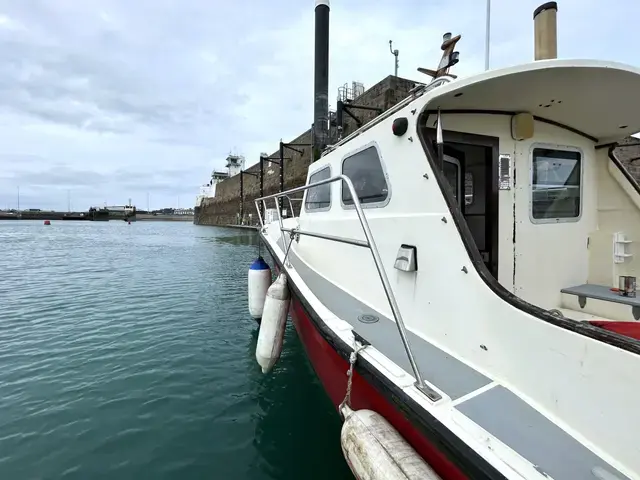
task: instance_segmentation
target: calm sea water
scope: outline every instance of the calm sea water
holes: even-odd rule
[[[282,359],[271,374],[263,376],[254,358],[258,327],[248,315],[246,299],[246,270],[258,251],[254,233],[180,223],[54,222],[48,227],[40,222],[0,221],[0,479],[108,478],[215,479],[351,479],[339,446],[340,421],[308,363],[294,329],[288,330]]]

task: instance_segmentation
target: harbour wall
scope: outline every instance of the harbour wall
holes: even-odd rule
[[[636,181],[640,184],[640,139],[635,137],[628,137],[620,142],[619,145],[614,152],[616,156],[627,169]]]
[[[67,212],[45,211],[30,211],[26,210],[19,212],[0,212],[0,220],[91,220],[91,216],[85,212],[73,212],[71,213]]]
[[[259,222],[254,200],[260,193],[260,162],[244,170],[248,173],[243,176],[243,199],[240,198],[240,174],[223,181],[216,186],[216,197],[205,199],[197,215],[194,219],[194,223],[205,225],[222,225],[255,224]],[[350,105],[378,108],[384,111],[390,108],[408,96],[411,89],[418,85],[414,81],[390,75],[354,99]],[[312,147],[295,147],[296,144],[312,144],[312,133],[310,128],[288,143],[304,153],[301,154],[290,149],[284,149],[284,190],[304,185],[306,181],[308,167],[312,161]],[[264,196],[276,193],[280,190],[280,166],[276,163],[264,162],[263,192]],[[354,109],[353,113],[365,124],[379,114],[375,111]],[[357,129],[356,122],[344,113],[343,128],[343,137]],[[294,202],[294,214],[298,213],[301,202]],[[276,151],[270,157],[277,159],[280,152]],[[275,208],[271,201],[266,208]],[[283,208],[289,209],[286,200]]]
[[[110,218],[104,215],[97,215],[91,212],[71,212],[23,210],[19,212],[15,211],[10,212],[4,211],[0,211],[0,220],[67,220],[82,221],[107,220]]]

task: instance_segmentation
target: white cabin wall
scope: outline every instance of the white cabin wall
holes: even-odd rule
[[[499,154],[512,154],[512,159],[516,159],[516,143],[512,138],[510,132],[510,117],[505,115],[455,114],[442,115],[444,130],[496,137],[499,141]],[[498,242],[499,246],[498,255],[498,280],[501,285],[508,290],[515,294],[514,276],[513,212],[513,206],[515,191],[513,187],[513,172],[512,174],[510,190],[500,190],[498,196]]]
[[[515,293],[526,301],[547,309],[558,308],[561,304],[561,289],[586,283],[588,278],[589,264],[588,237],[597,226],[597,214],[596,210],[598,195],[594,142],[561,128],[536,121],[534,138],[517,143],[517,168],[521,174],[517,176],[516,230]],[[582,158],[581,216],[578,221],[536,224],[530,220],[530,209],[532,154],[532,148],[539,143],[545,144],[551,148],[573,147],[581,150]]]
[[[391,197],[389,202],[384,208],[370,208],[364,205],[365,214],[394,288],[406,282],[406,277],[398,278],[398,272],[393,266],[399,246],[404,243],[418,246],[420,267],[426,269],[424,275],[429,274],[430,251],[423,247],[425,237],[432,235],[426,221],[428,217],[440,222],[442,217],[450,213],[440,191],[416,132],[416,124],[410,124],[408,132],[402,137],[393,136],[391,127],[394,117],[407,116],[412,123],[418,117],[411,114],[408,110],[382,122],[380,126],[364,132],[344,147],[320,159],[312,166],[314,172],[329,162],[332,176],[340,174],[342,159],[358,149],[376,140],[387,175],[387,182]],[[296,251],[324,276],[343,288],[355,297],[390,316],[391,311],[369,249],[304,236],[296,246]],[[318,231],[327,234],[365,240],[355,209],[344,209],[341,204],[340,181],[332,184],[332,201],[330,211],[310,213],[301,208],[300,226],[303,230]],[[461,238],[457,238],[457,248],[464,253],[464,246]],[[327,254],[340,261],[328,261]],[[412,286],[413,295],[419,293]]]
[[[311,174],[330,163],[332,177],[341,173],[341,159],[376,139],[388,176],[391,200],[385,208],[364,208],[366,215],[399,303],[413,306],[431,303],[438,294],[433,288],[433,282],[449,285],[455,290],[462,267],[472,268],[468,255],[415,131],[415,125],[410,125],[408,133],[399,138],[392,135],[391,126],[394,117],[405,115],[415,122],[407,109],[372,129],[365,132],[341,149],[322,158],[312,166]],[[302,237],[294,250],[321,274],[357,298],[391,317],[391,311],[369,250],[353,246],[310,237]],[[365,239],[355,211],[342,209],[340,183],[333,183],[331,209],[327,212],[307,213],[302,209],[300,224],[301,229],[345,237]],[[495,115],[448,115],[443,115],[443,124],[446,131],[458,131],[499,138],[499,152],[517,156],[516,143],[510,136],[510,117]],[[514,291],[513,199],[516,191],[512,189],[499,191],[499,281],[507,290]],[[417,246],[419,271],[414,273],[399,272],[393,266],[399,246],[404,243]],[[432,320],[422,315],[411,315],[404,318],[407,325],[420,332]],[[450,327],[443,323],[445,330]]]
[[[597,181],[597,187],[599,194],[597,208],[597,229],[590,233],[589,260],[589,283],[607,286],[617,286],[617,279],[619,275],[627,275],[640,276],[640,251],[637,246],[640,241],[640,195],[633,189],[624,176],[608,157],[608,150],[604,148],[597,151],[595,165]],[[633,241],[630,248],[635,257],[627,258],[624,263],[616,264],[613,260],[613,235],[617,232],[624,232],[628,239]]]
[[[594,166],[594,146],[589,140],[558,127],[536,121],[534,139],[515,142],[511,136],[509,115],[447,114],[442,116],[445,131],[456,131],[496,137],[499,141],[499,153],[512,155],[512,189],[499,191],[499,240],[498,280],[504,287],[529,302],[549,309],[560,307],[560,289],[587,282],[589,269],[587,238],[596,225],[595,206],[597,199]],[[411,131],[399,138],[391,134],[390,119],[388,133],[379,135],[375,128],[367,131],[354,140],[352,149],[342,149],[339,156],[333,153],[318,161],[313,171],[330,162],[333,176],[339,174],[343,157],[376,138],[388,176],[392,199],[385,208],[364,208],[379,248],[392,260],[402,243],[419,245],[421,236],[429,235],[433,219],[449,213],[419,141],[406,141]],[[583,183],[582,192],[582,215],[579,221],[555,224],[533,224],[529,218],[531,179],[531,148],[534,143],[581,148],[582,152]],[[323,271],[352,294],[384,312],[391,313],[369,250],[333,242],[329,247],[334,255],[349,259],[340,263],[324,262]],[[323,233],[365,239],[359,223],[351,221],[356,217],[354,210],[344,210],[341,206],[339,183],[335,183],[332,190],[331,216],[324,213],[302,213],[301,228],[320,228]],[[326,240],[306,237],[303,242],[305,255],[316,266],[325,252],[322,245]],[[418,248],[420,265],[424,269],[432,252],[426,248]],[[344,268],[353,268],[351,275],[369,280],[352,283],[344,277]],[[404,280],[406,276],[395,270],[391,261],[388,267],[389,275]],[[515,198],[516,243],[513,242],[514,222],[514,200]],[[460,248],[465,248],[460,238]],[[422,177],[426,172],[430,179]]]
[[[595,149],[590,140],[561,128],[536,121],[533,139],[515,142],[510,135],[510,116],[492,115],[443,115],[444,131],[455,131],[495,137],[499,138],[499,153],[513,155],[512,189],[499,191],[499,239],[498,280],[504,287],[529,302],[548,309],[561,306],[561,289],[608,277],[607,285],[613,281],[614,275],[633,274],[637,258],[614,269],[611,261],[609,271],[597,260],[603,256],[611,260],[611,253],[594,255],[594,249],[611,248],[611,232],[606,234],[606,241],[597,233],[598,217],[621,227],[622,219],[615,220],[615,213],[596,213],[599,189],[614,188],[629,207],[633,205],[608,173],[596,172]],[[408,134],[399,138],[392,135],[389,119],[388,135],[377,135],[377,141],[389,178],[391,201],[386,207],[364,209],[379,247],[384,249],[389,258],[394,258],[400,243],[417,244],[426,227],[424,216],[437,216],[449,212],[439,190],[429,170],[429,165],[418,141],[407,141]],[[577,222],[535,224],[530,220],[531,154],[533,144],[580,148],[582,155],[582,214]],[[332,244],[330,248],[338,255],[348,257],[356,270],[353,275],[374,278],[374,286],[370,282],[348,283],[352,294],[362,299],[370,298],[371,291],[376,292],[374,306],[388,313],[389,308],[368,250],[342,244]],[[332,192],[332,215],[328,216],[321,213],[303,214],[301,218],[302,229],[308,217],[326,233],[364,239],[359,223],[352,222],[356,211],[341,209],[339,184],[335,183]],[[332,176],[340,173],[341,160],[346,153],[328,155],[317,163],[332,163]],[[310,257],[320,256],[323,240],[309,238],[305,241]],[[346,264],[328,264],[328,277],[335,279],[344,278],[341,273]],[[372,128],[353,141],[353,149],[373,141]],[[418,249],[422,267],[428,251]],[[607,178],[610,182],[599,185],[598,178]],[[393,236],[393,232],[403,232],[402,238]],[[515,212],[516,242],[513,242]],[[622,229],[631,235],[631,228]],[[636,231],[633,238],[640,238]],[[428,172],[429,179],[422,178]]]
[[[560,307],[561,288],[587,283],[589,267],[587,244],[589,233],[596,225],[595,207],[597,200],[594,148],[593,142],[581,136],[561,128],[536,121],[533,139],[514,141],[511,136],[510,117],[499,115],[443,115],[444,130],[450,130],[499,137],[499,154],[512,154],[512,190],[499,190],[499,282],[510,291],[529,302],[548,309]],[[531,151],[536,142],[561,147],[576,147],[582,150],[582,215],[579,221],[554,224],[534,224],[530,219],[531,168],[532,164]],[[515,200],[516,241],[514,245],[513,238],[514,213],[513,206]]]

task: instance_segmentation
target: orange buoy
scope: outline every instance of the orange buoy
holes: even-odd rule
[[[45,220],[44,223],[44,225],[49,225],[51,224],[50,221],[51,220]]]

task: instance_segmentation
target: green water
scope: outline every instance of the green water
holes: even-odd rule
[[[246,310],[246,269],[257,253],[255,234],[175,222],[99,223],[57,221],[46,227],[40,222],[0,222],[0,479],[111,478],[218,479],[351,479],[339,446],[340,421],[314,374],[293,328],[288,330],[283,354],[273,374],[263,375],[253,358],[258,329]]]

